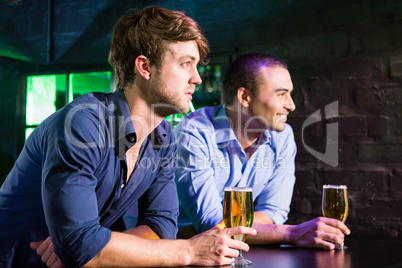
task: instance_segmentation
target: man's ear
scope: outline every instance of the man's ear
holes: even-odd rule
[[[135,63],[136,73],[142,77],[146,80],[149,80],[150,78],[151,71],[150,64],[148,58],[142,55],[140,55],[135,59]]]
[[[250,104],[250,93],[246,88],[242,87],[239,87],[237,93],[237,99],[238,101],[243,107],[248,108]]]

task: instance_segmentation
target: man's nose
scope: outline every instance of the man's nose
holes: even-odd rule
[[[198,71],[197,68],[194,68],[192,74],[192,75],[190,79],[190,84],[198,85],[202,83],[202,80]]]
[[[287,100],[285,108],[290,111],[294,111],[296,108],[295,104],[291,96],[289,96],[288,101]]]

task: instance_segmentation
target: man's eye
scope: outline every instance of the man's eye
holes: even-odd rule
[[[183,66],[187,67],[190,66],[190,62],[187,62],[183,63]]]

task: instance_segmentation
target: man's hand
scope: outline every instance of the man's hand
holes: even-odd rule
[[[221,229],[212,229],[197,235],[189,239],[190,247],[191,265],[200,265],[204,266],[215,265],[225,265],[231,263],[232,258],[237,257],[239,253],[238,250],[249,251],[249,246],[244,242],[232,239],[231,237],[238,234],[252,235],[256,235],[256,230],[251,228],[243,227],[233,227],[235,228]]]
[[[344,234],[349,235],[350,231],[345,224],[338,220],[322,217],[320,217],[315,219],[292,227],[290,234],[290,239],[296,246],[303,247],[318,248],[322,248],[330,250],[335,248],[335,244],[343,245],[344,241]]]
[[[193,265],[205,266],[230,264],[233,257],[237,257],[239,253],[238,250],[249,251],[249,246],[244,242],[231,239],[232,236],[239,234],[252,235],[256,235],[256,230],[251,228],[243,227],[235,227],[231,228],[218,230],[210,230],[195,236],[188,240],[180,240],[185,243],[180,242],[181,245],[180,250],[187,253],[186,256],[182,255],[182,257],[187,258],[186,263]],[[60,268],[64,267],[60,260],[54,252],[51,240],[49,236],[45,241],[31,242],[30,246],[42,257],[42,261],[49,267],[54,268]],[[148,240],[153,242],[153,248],[156,253],[158,248],[154,245],[160,245],[170,247],[163,239],[161,240]],[[166,252],[167,248],[162,250]],[[143,239],[141,238],[137,237],[137,239]],[[135,235],[131,237],[136,237]],[[165,241],[171,243],[173,242]]]
[[[45,240],[44,241],[32,242],[30,243],[30,247],[35,250],[36,250],[37,254],[41,256],[41,258],[42,262],[46,263],[47,266],[53,268],[63,268],[64,266],[58,257],[55,253],[53,249],[53,245],[50,236]]]

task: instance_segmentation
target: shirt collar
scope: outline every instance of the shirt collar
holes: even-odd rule
[[[164,120],[163,120],[161,124],[160,124],[150,133],[149,137],[154,148],[154,149],[158,149],[165,143],[166,135],[167,137],[166,127],[170,128],[170,126],[168,122]]]
[[[219,143],[223,143],[227,142],[231,140],[237,140],[237,139],[231,126],[230,125],[226,112],[225,105],[221,105],[216,107],[214,111],[213,119],[213,123],[215,130],[215,134],[216,142]],[[266,130],[261,134],[260,139],[261,137],[259,144],[269,144],[271,140],[271,131],[267,130]]]
[[[136,134],[127,102],[124,93],[123,89],[115,89],[117,90],[110,95],[110,99],[109,107],[113,112],[115,123],[114,130],[116,134],[116,143],[122,143],[126,145],[125,151],[134,145],[137,139]],[[165,130],[167,122],[163,121],[150,133],[149,137],[154,148],[157,149],[164,143],[165,138],[167,135],[166,130]]]
[[[114,128],[116,135],[116,141],[121,139],[129,136],[128,140],[135,142],[136,138],[135,130],[132,121],[131,116],[125,96],[123,90],[119,89],[115,89],[117,90],[111,94],[110,97],[109,109],[113,112],[115,122],[114,124]],[[134,138],[134,140],[131,139]]]
[[[213,119],[213,123],[215,131],[215,138],[217,143],[223,143],[232,140],[237,140],[237,139],[231,126],[229,122],[226,114],[225,105],[219,105],[221,106],[217,106],[214,110]]]
[[[267,130],[266,130],[261,134],[260,138],[261,136],[261,144],[269,144],[271,143],[272,133],[271,131]]]

